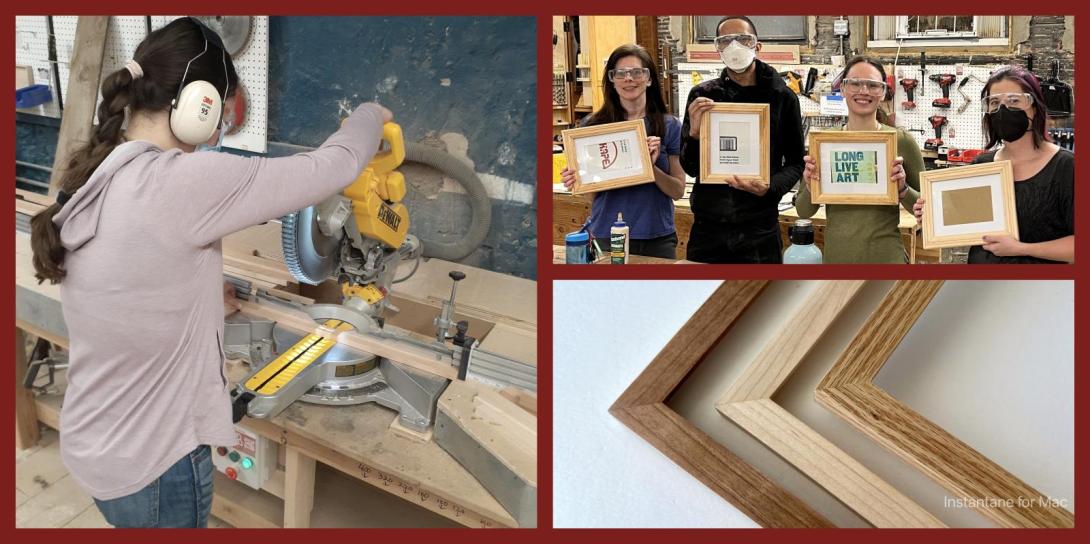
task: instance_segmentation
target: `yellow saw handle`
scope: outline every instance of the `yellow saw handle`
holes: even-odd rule
[[[397,168],[403,161],[405,156],[405,147],[401,128],[398,124],[391,122],[386,122],[383,127],[382,140],[389,144],[389,148],[375,155],[372,161],[368,166],[373,169],[376,174],[380,176],[390,172]]]

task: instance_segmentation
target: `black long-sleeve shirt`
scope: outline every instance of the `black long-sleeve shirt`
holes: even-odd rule
[[[785,84],[776,69],[756,59],[756,85],[742,86],[728,78],[726,68],[717,79],[702,82],[691,90],[686,105],[683,127],[681,163],[685,172],[697,179],[690,198],[691,208],[697,221],[704,219],[735,225],[755,224],[765,226],[776,223],[778,216],[777,202],[800,180],[804,167],[804,151],[801,112],[797,96]],[[689,137],[691,122],[688,115],[688,107],[697,97],[706,97],[716,102],[749,103],[766,103],[770,105],[770,141],[771,181],[766,195],[760,196],[721,184],[700,184],[700,139]]]
[[[1074,154],[1061,148],[1044,167],[1030,178],[1014,182],[1015,201],[1020,242],[1039,243],[1063,238],[1074,234],[1075,217],[1074,185],[1075,181]],[[1028,256],[999,257],[980,246],[974,246],[969,249],[968,263],[1005,264],[1052,263],[1059,262]],[[980,154],[973,160],[974,164],[994,162],[996,151]]]

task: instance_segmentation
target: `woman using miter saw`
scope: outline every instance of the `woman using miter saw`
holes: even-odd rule
[[[973,164],[1006,160],[1011,161],[1019,239],[1004,235],[988,235],[983,237],[984,245],[970,247],[968,263],[1018,264],[1074,262],[1074,156],[1072,152],[1061,148],[1052,142],[1047,132],[1048,116],[1044,97],[1038,80],[1031,72],[1019,66],[1010,65],[993,71],[982,91],[983,129],[988,138],[986,148],[992,150],[976,157]],[[917,219],[922,221],[924,199],[920,198],[914,208]],[[994,151],[1001,141],[1002,147]]]
[[[221,237],[324,200],[352,183],[378,150],[383,123],[393,116],[377,103],[360,106],[316,151],[283,158],[244,157],[223,153],[192,153],[202,144],[215,143],[222,135],[221,114],[238,86],[238,76],[219,36],[194,18],[180,18],[147,36],[125,67],[104,78],[97,124],[88,143],[68,158],[56,202],[31,220],[34,264],[38,280],[61,284],[61,299],[71,345],[67,392],[60,418],[61,457],[73,478],[92,495],[106,520],[117,527],[206,527],[212,496],[211,445],[230,445],[235,441],[222,347],[224,316]]]
[[[903,130],[894,128],[878,108],[888,92],[886,73],[880,62],[859,55],[848,62],[840,78],[840,87],[848,107],[848,121],[842,130],[857,131],[896,131],[899,156],[894,160],[890,178],[897,186],[900,205],[909,210],[919,195],[919,174],[924,168],[922,154],[914,138]],[[899,206],[826,204],[826,220],[824,262],[842,264],[874,263],[903,264],[908,262],[898,225],[900,220]],[[795,202],[800,218],[809,218],[817,212],[818,206],[812,203],[810,183],[819,183],[815,160],[809,155],[804,157],[805,165],[803,177]]]

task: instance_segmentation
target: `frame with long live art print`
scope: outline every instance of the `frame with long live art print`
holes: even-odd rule
[[[575,171],[576,181],[572,189],[572,194],[582,194],[631,186],[653,182],[655,178],[647,142],[646,130],[643,120],[631,120],[566,130],[562,132],[565,154],[569,167]]]
[[[819,179],[810,186],[813,203],[821,204],[897,205],[899,200],[897,184],[891,180],[892,164],[897,154],[896,131],[811,131],[809,139],[809,154],[815,161]]]

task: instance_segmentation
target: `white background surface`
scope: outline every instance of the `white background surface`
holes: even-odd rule
[[[554,285],[554,519],[555,527],[754,527],[754,523],[608,414],[608,408],[719,284],[713,281],[556,281]],[[958,282],[947,282],[878,377],[879,385],[1045,494],[1073,501],[1073,290],[1071,282]],[[816,282],[773,282],[679,390],[669,404],[682,415],[840,526],[865,526],[861,519],[715,411],[714,400],[813,288]],[[791,378],[774,398],[785,408],[951,526],[992,526],[972,510],[943,508],[944,490],[813,401],[813,387],[887,291],[890,282],[870,282]]]
[[[760,160],[761,141],[760,136],[760,113],[736,113],[710,112],[709,137],[711,141],[710,148],[714,155],[710,162],[712,174],[759,175],[761,167]],[[718,148],[721,135],[720,126],[721,122],[746,123],[748,130],[742,134],[728,134],[738,137],[740,150],[745,151],[743,164],[737,165],[720,164]]]
[[[640,174],[643,168],[640,153],[648,153],[646,143],[640,145],[636,128],[629,130],[586,137],[575,137],[574,144],[576,149],[579,179],[582,184],[592,184]],[[601,158],[596,151],[599,144],[614,141],[622,141],[627,142],[627,151],[624,158],[629,162],[629,167],[603,171],[601,167]],[[594,149],[596,152],[589,152],[588,149]],[[620,153],[619,144],[617,152]]]

